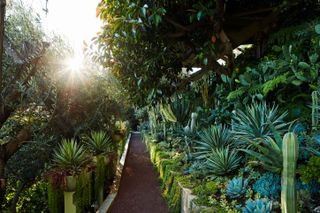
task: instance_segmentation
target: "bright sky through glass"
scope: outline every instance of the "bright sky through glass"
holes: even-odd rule
[[[52,31],[54,31],[66,37],[74,48],[76,52],[81,51],[84,39],[88,44],[93,36],[94,37],[100,26],[100,22],[98,18],[96,18],[96,7],[101,0],[48,0],[48,13],[46,18],[41,8],[45,8],[46,0],[32,0],[33,7],[37,9],[41,15],[46,28]]]

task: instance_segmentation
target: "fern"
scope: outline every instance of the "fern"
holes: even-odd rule
[[[266,82],[262,85],[263,91],[263,93],[265,96],[270,92],[277,88],[279,84],[283,84],[287,82],[287,77],[288,73],[287,73],[280,75]]]

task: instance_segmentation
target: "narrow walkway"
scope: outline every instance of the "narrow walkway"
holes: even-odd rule
[[[148,153],[147,153],[145,144],[141,142],[140,134],[133,134],[132,136],[129,150],[122,176],[120,187],[118,194],[108,213],[168,213],[169,211],[166,203],[164,199],[161,194],[158,177],[158,175],[151,162]]]

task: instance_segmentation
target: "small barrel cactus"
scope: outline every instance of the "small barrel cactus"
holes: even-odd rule
[[[246,179],[244,180],[242,176],[241,177],[235,178],[229,181],[227,187],[226,192],[229,197],[233,199],[233,198],[237,198],[241,196],[246,192],[248,185],[248,179]]]
[[[251,200],[252,199],[248,200],[247,199],[245,207],[242,208],[242,213],[271,213],[272,207],[272,202],[271,202],[267,199],[261,199]]]

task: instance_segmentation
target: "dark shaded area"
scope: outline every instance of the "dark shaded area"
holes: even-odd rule
[[[146,146],[141,141],[140,134],[133,134],[125,166],[123,172],[119,190],[118,195],[108,212],[109,213],[168,213],[169,211],[166,203],[163,197],[162,197],[159,185],[158,175],[152,165],[148,154],[146,151]]]

